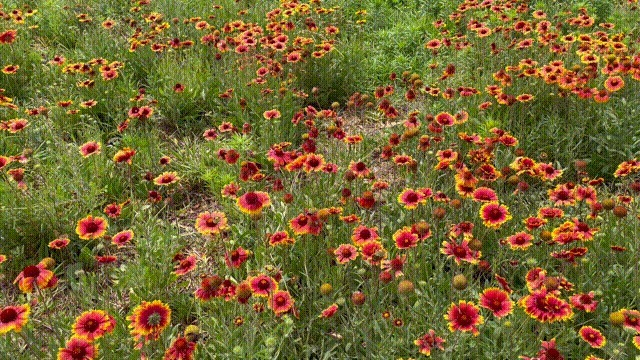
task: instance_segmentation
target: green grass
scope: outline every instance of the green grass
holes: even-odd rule
[[[73,336],[72,325],[83,312],[101,309],[114,319],[116,325],[97,341],[100,358],[162,358],[191,324],[200,328],[194,358],[309,359],[403,359],[424,357],[414,342],[432,329],[444,340],[443,349],[432,348],[433,359],[509,359],[540,356],[543,341],[555,340],[563,358],[628,359],[639,353],[632,341],[640,329],[616,324],[609,315],[623,309],[638,310],[638,166],[631,163],[628,176],[613,176],[621,163],[639,157],[638,84],[631,69],[617,71],[626,84],[603,103],[579,97],[543,75],[519,76],[521,60],[530,58],[541,75],[549,62],[562,60],[561,75],[582,74],[586,68],[577,42],[558,54],[537,35],[535,10],[543,10],[557,34],[617,37],[627,50],[590,49],[599,55],[598,72],[582,86],[602,90],[611,74],[601,71],[609,63],[637,62],[637,9],[634,4],[599,1],[516,1],[528,9],[498,11],[483,8],[460,10],[461,1],[371,0],[360,2],[186,1],[104,1],[98,2],[33,0],[3,3],[0,31],[18,30],[16,42],[0,45],[0,67],[19,65],[17,74],[0,74],[1,95],[12,99],[0,102],[0,252],[8,258],[0,264],[0,326],[10,315],[8,307],[29,304],[32,311],[21,332],[0,330],[0,351],[18,359],[53,359]],[[477,337],[466,331],[451,331],[445,317],[451,305],[463,300],[479,305],[484,289],[500,286],[496,274],[507,280],[513,311],[503,319],[482,307]],[[519,301],[544,289],[567,304],[572,295],[593,293],[599,306],[591,313],[571,305],[572,318],[550,322],[528,315]],[[138,347],[130,326],[134,308],[157,299],[171,309],[170,323]],[[483,222],[482,203],[460,188],[465,175],[471,188],[490,187],[513,218],[494,228]],[[246,288],[259,275],[267,275],[294,303],[280,314],[272,296],[262,296],[257,289],[247,300]],[[33,292],[23,291],[13,280],[44,260],[58,283],[40,283]],[[104,218],[109,228],[96,239],[83,240],[77,226],[89,215]],[[200,301],[195,292],[217,275],[236,291]],[[208,212],[223,212],[228,224],[208,235],[196,226],[197,219]],[[474,240],[472,258],[458,264],[444,251],[448,243]],[[560,207],[564,214],[528,231],[523,222],[544,207]],[[405,227],[423,229],[426,223],[431,235],[407,248],[393,238]],[[516,165],[523,156],[563,172],[555,181]],[[585,325],[596,327],[608,340],[602,349],[591,348],[577,333]],[[577,198],[580,191],[594,191],[594,198],[564,205],[553,197],[561,186],[572,189],[569,198]],[[244,200],[250,192],[268,193],[270,204],[250,215]],[[351,239],[358,224],[376,230],[380,239],[362,245]],[[511,249],[506,238],[524,230],[534,236],[527,250]],[[399,197],[404,190],[433,191],[412,210]],[[534,100],[507,105],[489,91],[492,84],[509,96],[531,94]],[[356,245],[357,259],[339,265],[336,249],[347,244]],[[464,111],[470,116],[463,122],[439,127],[437,118]],[[319,233],[297,233],[291,222],[306,216]],[[271,235],[284,230],[296,240],[294,244],[271,246]],[[83,158],[78,148],[90,140],[101,143],[100,153]],[[116,232],[133,230],[132,241],[119,248],[111,241]],[[125,147],[136,151],[131,164],[115,162],[114,156]],[[101,63],[121,62],[115,79],[104,78]],[[569,23],[583,11],[593,17],[594,26],[581,27]],[[476,36],[471,20],[478,20],[495,32],[486,38]],[[454,226],[467,222],[474,225],[470,235],[452,236]],[[520,21],[533,25],[531,32],[499,31]],[[153,183],[161,174],[174,172],[179,179],[168,185]],[[452,43],[435,51],[424,47],[432,38]],[[122,207],[119,217],[107,217],[104,207],[116,203]],[[556,258],[570,249],[586,251],[571,261]],[[8,14],[38,9],[21,24]],[[65,249],[53,249],[48,244],[59,237],[71,240]],[[145,119],[129,115],[136,108],[147,107],[153,114]],[[546,273],[544,282],[526,281],[537,267]],[[404,265],[386,281],[389,259]],[[195,257],[195,268],[180,276],[175,271]],[[26,118],[29,126],[18,132],[10,128],[16,119]],[[594,232],[592,239],[577,236],[583,222]],[[495,179],[480,179],[490,165],[499,173]],[[577,237],[566,244],[560,243],[562,229]],[[326,319],[320,313],[335,303],[339,310]],[[465,276],[467,287],[454,288],[455,275]],[[358,177],[356,163],[361,161],[371,174]],[[244,252],[248,256],[235,267],[231,255]],[[214,128],[218,138],[208,142],[202,133]],[[529,37],[534,46],[521,50],[516,45]],[[363,200],[371,190],[376,204],[369,208]],[[494,74],[506,72],[512,81],[502,83]],[[281,117],[267,120],[265,111],[278,110]],[[464,87],[478,90],[476,95],[460,96]],[[406,156],[410,164],[394,163],[394,156]],[[596,210],[611,199],[616,209]],[[353,300],[354,293],[364,293],[364,305]],[[281,49],[274,44],[283,33],[287,38]],[[299,62],[286,60],[293,51],[300,54]],[[64,65],[52,64],[54,56],[64,56]],[[101,25],[108,18],[116,23],[110,30]],[[196,29],[197,22],[206,20],[210,28]],[[88,71],[68,71],[74,63]],[[397,117],[385,111],[385,105],[397,110]],[[598,27],[600,22],[611,22],[615,28]],[[459,153],[447,163],[445,152]],[[86,14],[92,21],[80,22],[79,14]],[[238,153],[236,162],[224,154]],[[80,105],[94,99],[92,108]],[[100,263],[112,255],[114,263]]]

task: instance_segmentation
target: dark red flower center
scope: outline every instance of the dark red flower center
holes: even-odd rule
[[[173,348],[179,351],[185,351],[189,349],[188,342],[185,338],[178,338],[174,343]]]
[[[32,277],[38,277],[40,273],[40,269],[37,266],[31,265],[32,266],[28,266],[23,270],[23,274],[25,278]]]
[[[459,245],[454,247],[452,253],[457,257],[464,257],[467,253],[466,249],[462,246]]]
[[[18,314],[16,310],[12,308],[7,308],[0,312],[0,323],[9,323],[16,320],[18,316]]]
[[[260,199],[258,195],[252,192],[247,194],[246,193],[245,199],[248,205],[260,205]]]
[[[80,346],[75,346],[71,351],[72,358],[75,359],[84,359],[87,354],[86,355],[86,350],[84,347]]]
[[[565,200],[569,199],[569,193],[566,191],[561,191],[557,193],[556,197],[560,200]]]
[[[275,298],[275,304],[279,306],[282,306],[286,304],[286,298],[283,296],[279,296]]]
[[[355,165],[355,169],[358,171],[362,171],[366,170],[366,166],[363,162],[359,162]]]
[[[86,331],[91,332],[98,330],[100,323],[94,320],[94,319],[90,319],[85,322],[83,327]]]
[[[502,218],[503,214],[500,208],[494,208],[490,210],[489,214],[489,218],[492,220],[499,220]]]
[[[94,221],[92,221],[86,224],[86,231],[89,233],[94,233],[98,231],[99,229],[99,225]]]
[[[369,229],[364,229],[360,231],[359,237],[364,240],[371,238],[372,235]]]
[[[580,296],[579,299],[582,304],[590,304],[592,301],[591,297],[589,295],[585,294],[584,294]]]
[[[418,197],[417,193],[411,192],[406,195],[406,201],[409,203],[414,203],[418,201]]]
[[[548,349],[546,353],[547,357],[545,357],[549,360],[556,360],[561,359],[561,355],[559,351],[557,349],[553,348],[549,349]]]
[[[217,225],[217,223],[216,219],[212,218],[208,218],[206,221],[206,225],[209,227],[213,227]]]

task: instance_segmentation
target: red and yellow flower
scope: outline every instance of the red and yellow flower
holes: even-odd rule
[[[292,309],[295,301],[291,296],[288,291],[282,290],[277,291],[273,292],[269,299],[268,304],[270,309],[272,309],[275,314],[278,315],[284,314]]]
[[[506,316],[510,314],[513,310],[513,301],[511,300],[507,291],[497,288],[486,288],[480,296],[480,306],[491,311],[496,318],[501,318]]]
[[[154,300],[156,301],[148,302],[144,301],[134,309],[131,315],[126,318],[130,323],[128,327],[131,329],[130,333],[138,340],[142,337],[144,337],[144,341],[149,340],[156,340],[159,336],[170,323],[171,319],[171,311],[170,307],[159,300]]]
[[[479,335],[478,325],[484,323],[484,318],[480,315],[479,308],[472,302],[468,302],[461,299],[458,304],[452,303],[451,304],[445,318],[449,324],[449,328],[451,332],[457,331],[470,332],[475,336]]]
[[[73,335],[85,339],[92,342],[113,331],[116,323],[114,318],[102,310],[93,310],[84,312],[77,317],[72,327]]]
[[[483,220],[483,224],[487,227],[497,229],[501,227],[504,223],[512,218],[506,205],[502,205],[497,202],[490,202],[484,204],[480,209],[480,216]]]
[[[0,335],[13,331],[20,332],[22,328],[28,321],[31,310],[28,304],[23,305],[11,306],[4,307],[0,312]]]
[[[198,232],[203,235],[217,235],[222,231],[228,229],[228,224],[226,216],[223,212],[213,211],[215,212],[204,212],[199,214],[196,220],[195,227]]]
[[[57,356],[57,360],[92,360],[96,358],[98,354],[98,345],[84,338],[80,337],[74,336],[67,342],[64,348],[60,348]]]
[[[261,213],[262,209],[271,205],[269,194],[265,192],[259,191],[252,191],[246,193],[239,197],[237,199],[236,203],[238,207],[242,212],[252,215],[256,215]]]
[[[414,340],[414,344],[418,346],[420,353],[430,357],[432,349],[436,348],[440,350],[444,350],[443,344],[445,341],[442,337],[436,336],[435,332],[432,328],[427,333],[418,339]]]
[[[170,346],[165,352],[163,360],[193,360],[196,347],[196,342],[190,341],[185,337],[179,337],[173,341]]]
[[[590,326],[582,326],[579,331],[579,336],[593,348],[602,348],[606,343],[606,339],[599,330]]]
[[[90,240],[100,238],[105,234],[108,227],[108,223],[105,218],[99,217],[93,217],[92,215],[88,215],[88,216],[78,221],[76,231],[80,239],[86,240]]]

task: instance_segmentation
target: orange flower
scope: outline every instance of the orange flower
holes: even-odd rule
[[[262,274],[257,276],[249,278],[249,283],[252,293],[257,296],[266,297],[278,290],[278,283],[271,277],[267,275]]]
[[[480,297],[480,306],[491,311],[496,318],[501,318],[506,316],[513,311],[513,301],[509,297],[509,295],[507,291],[497,288],[488,288],[483,291]]]
[[[99,217],[93,217],[92,215],[88,215],[88,216],[78,221],[76,232],[80,239],[86,240],[90,240],[99,238],[103,236],[106,232],[108,224],[105,218]]]
[[[65,248],[70,242],[69,238],[64,237],[63,238],[59,238],[55,239],[48,244],[49,248],[59,250]]]
[[[268,110],[263,113],[263,117],[268,120],[277,119],[281,117],[281,114],[279,110],[275,109],[270,109],[272,110]]]
[[[6,65],[2,70],[3,73],[6,74],[14,74],[19,70],[20,66],[18,65]]]

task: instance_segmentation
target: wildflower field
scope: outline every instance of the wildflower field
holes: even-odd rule
[[[640,15],[637,0],[362,0],[100,0],[2,0],[0,8],[0,354],[11,359],[542,359],[636,359],[640,357]]]

